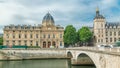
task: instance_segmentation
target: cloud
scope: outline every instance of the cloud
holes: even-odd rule
[[[81,27],[82,27],[81,24],[84,25],[93,26],[93,19],[95,15],[95,10],[97,6],[99,7],[100,11],[100,13],[104,15],[106,17],[107,21],[120,21],[120,10],[119,6],[120,6],[118,2],[120,0],[62,0],[58,1],[54,0],[1,0],[0,3],[0,24],[1,26],[12,24],[16,24],[14,25],[21,24],[30,24],[32,25],[37,24],[41,24],[42,20],[44,16],[49,11],[54,18],[56,25],[59,24],[65,27],[66,26],[69,24],[70,24],[74,25],[77,29]],[[2,27],[0,28],[2,31]]]

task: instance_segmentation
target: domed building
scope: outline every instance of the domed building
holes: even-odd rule
[[[52,14],[48,13],[43,17],[42,24],[34,25],[35,26],[29,25],[9,25],[4,27],[4,36],[3,38],[4,40],[3,44],[5,45],[20,46],[24,45],[29,46],[40,46],[42,48],[50,48],[51,46],[57,48],[62,46],[62,47],[64,46],[63,37],[64,32],[64,28],[59,25],[55,25],[55,23],[54,18],[50,15]]]

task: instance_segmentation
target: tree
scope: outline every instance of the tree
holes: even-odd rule
[[[0,45],[3,45],[3,37],[0,37]]]
[[[77,41],[76,37],[77,39],[77,35],[75,27],[72,26],[74,25],[68,25],[65,29],[64,34],[63,38],[64,36],[64,40],[65,46],[74,45]]]
[[[85,46],[87,42],[88,43],[91,39],[93,35],[91,31],[90,31],[88,27],[82,27],[82,28],[78,30],[79,38],[79,39],[83,44],[84,45],[85,43]]]

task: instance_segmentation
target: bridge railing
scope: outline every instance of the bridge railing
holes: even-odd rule
[[[98,51],[113,52],[120,52],[120,48],[111,48],[99,47],[74,47],[72,48],[66,48],[69,49],[76,49],[85,50]]]

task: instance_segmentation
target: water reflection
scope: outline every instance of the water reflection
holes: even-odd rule
[[[16,61],[0,61],[0,68],[96,68],[92,66],[71,66],[70,63],[71,65],[70,60],[64,59],[48,59],[46,60],[30,60]]]

